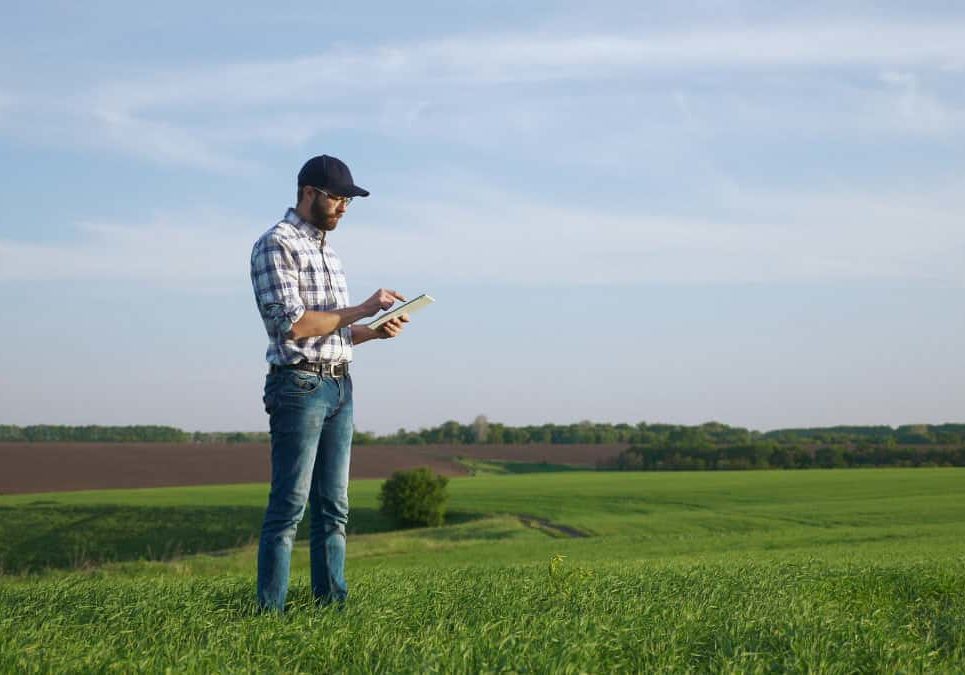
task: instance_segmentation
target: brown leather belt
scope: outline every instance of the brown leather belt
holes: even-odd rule
[[[347,376],[349,369],[349,362],[343,362],[337,363],[329,362],[311,363],[303,361],[295,364],[283,365],[281,366],[272,364],[270,368],[270,373],[275,373],[284,370],[293,369],[306,371],[315,373],[323,377],[335,378],[335,379]]]

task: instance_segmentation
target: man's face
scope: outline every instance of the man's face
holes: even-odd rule
[[[309,188],[312,193],[312,199],[309,210],[311,223],[320,229],[326,231],[334,230],[347,207],[347,203],[343,200],[330,197],[323,192],[315,188]]]

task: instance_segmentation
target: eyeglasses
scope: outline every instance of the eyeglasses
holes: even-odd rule
[[[315,191],[325,196],[329,199],[343,205],[347,206],[353,201],[353,197],[338,196],[330,194],[324,190],[317,188],[312,187]]]

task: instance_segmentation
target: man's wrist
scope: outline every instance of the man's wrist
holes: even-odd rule
[[[356,325],[356,322],[368,317],[370,315],[364,305],[357,305],[348,308],[347,316],[344,317],[350,325]]]
[[[375,339],[382,339],[384,336],[382,332],[361,324],[356,324],[352,326],[352,341],[356,344]]]

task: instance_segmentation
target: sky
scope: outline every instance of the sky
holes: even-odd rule
[[[267,338],[255,307],[247,270],[251,245],[293,205],[296,172],[307,158],[322,153],[342,158],[371,197],[354,201],[330,240],[344,262],[354,303],[383,287],[437,298],[397,339],[358,346],[353,367],[357,429],[385,433],[477,417],[514,425],[591,421],[693,424],[714,421],[761,430],[844,424],[965,422],[965,8],[954,2],[615,2],[201,3],[57,2],[8,0],[0,7],[0,259],[0,424],[168,424],[191,430],[265,430],[268,422],[261,404]]]

